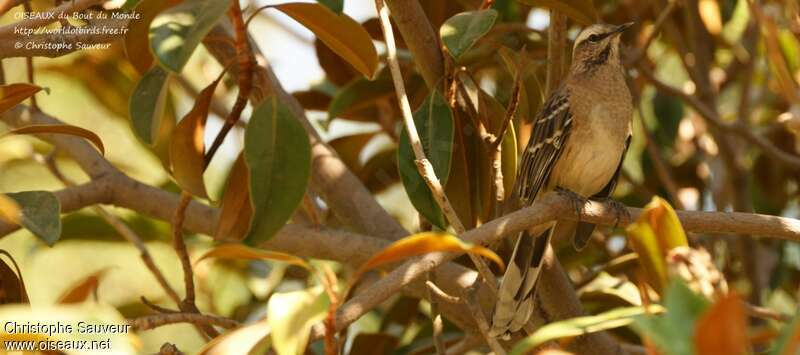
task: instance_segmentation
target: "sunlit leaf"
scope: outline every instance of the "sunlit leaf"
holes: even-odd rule
[[[150,25],[155,16],[166,9],[179,3],[181,0],[142,0],[134,4],[127,4],[133,1],[129,0],[124,6],[135,6],[135,12],[140,14],[141,18],[137,20],[128,22],[128,31],[124,37],[124,44],[126,55],[129,60],[140,74],[144,74],[152,67],[153,61],[153,57],[150,51],[149,37]]]
[[[199,355],[217,355],[240,354],[253,355],[266,353],[268,349],[270,328],[267,320],[263,320],[250,324],[246,325],[226,333],[213,339],[204,345],[198,352]]]
[[[558,339],[574,337],[591,333],[622,327],[633,323],[634,317],[644,314],[662,312],[664,309],[657,305],[652,305],[648,308],[639,306],[635,307],[619,308],[596,315],[580,317],[564,320],[548,324],[538,329],[531,335],[516,343],[508,355],[518,355],[527,354],[536,347],[546,342]]]
[[[0,86],[0,113],[3,113],[42,90],[42,88],[38,86],[25,83],[14,83]]]
[[[15,201],[22,208],[21,221],[21,225],[27,229],[50,246],[52,246],[60,237],[61,232],[60,205],[59,201],[53,193],[46,191],[27,191],[16,193],[5,194]]]
[[[414,114],[414,122],[426,156],[431,163],[435,173],[442,185],[446,184],[448,179],[453,148],[453,136],[454,132],[452,111],[442,97],[437,91],[433,91],[421,106]],[[398,145],[398,166],[403,185],[414,207],[429,221],[444,230],[446,223],[444,217],[424,179],[419,173],[415,162],[416,158],[412,149],[407,132],[403,130]]]
[[[159,66],[154,66],[142,77],[131,96],[129,104],[129,113],[134,133],[144,142],[151,145],[155,143],[160,128],[166,102],[169,73]]]
[[[627,227],[628,238],[634,251],[639,255],[640,263],[644,269],[649,282],[657,292],[661,292],[667,283],[667,270],[665,257],[671,249],[681,246],[689,246],[686,236],[675,211],[664,199],[656,196],[643,210],[637,221]]]
[[[310,268],[308,264],[301,258],[289,254],[248,247],[242,244],[228,243],[217,246],[208,251],[194,262],[197,263],[210,258],[256,260],[267,260],[284,262],[306,268]]]
[[[378,65],[377,53],[371,39],[365,29],[356,21],[344,14],[338,15],[326,7],[318,4],[308,3],[290,3],[274,6],[278,9],[291,17],[313,32],[316,36],[332,50],[343,58],[367,78],[373,78]]]
[[[161,65],[172,72],[180,73],[194,51],[203,38],[207,34],[220,18],[224,16],[230,4],[230,0],[185,0],[180,4],[160,13],[152,20],[149,30],[150,47]]]
[[[7,134],[39,134],[43,133],[48,134],[62,134],[75,136],[87,139],[98,148],[98,149],[103,155],[105,152],[103,143],[99,136],[92,132],[83,128],[75,126],[63,124],[43,124],[41,125],[30,125],[14,129],[8,132]]]
[[[461,55],[465,53],[482,37],[489,31],[496,21],[498,13],[492,9],[473,11],[461,13],[454,16],[447,20],[440,28],[440,36],[444,45],[447,49],[448,53],[457,61]]]
[[[24,281],[20,270],[14,258],[9,253],[4,250],[0,249],[0,304],[19,303],[28,303],[29,301]],[[14,269],[7,263],[4,260],[3,256],[5,256],[11,263],[14,267]]]
[[[103,268],[87,276],[78,282],[68,290],[58,299],[57,303],[63,304],[80,303],[89,299],[97,290],[101,278],[105,273],[109,271],[109,268]]]
[[[205,126],[214,92],[223,75],[221,75],[198,94],[193,107],[181,120],[172,132],[169,151],[172,173],[179,186],[193,195],[206,198],[207,194],[203,178],[203,173],[205,169],[205,151],[204,140]]]
[[[20,207],[17,202],[4,194],[0,194],[0,220],[13,224],[20,224],[21,211]]]
[[[406,237],[393,243],[374,255],[359,268],[359,273],[367,271],[385,264],[397,262],[412,257],[434,252],[464,252],[482,256],[487,258],[494,262],[503,270],[504,264],[501,258],[488,248],[469,244],[450,234],[441,232],[423,232]]]
[[[583,25],[589,25],[597,22],[598,16],[592,0],[517,0],[521,3],[534,6],[541,6],[562,12],[567,16]]]
[[[311,326],[320,321],[325,317],[330,301],[320,285],[309,289],[297,291],[272,294],[267,306],[267,321],[270,327],[273,349],[280,355],[299,355],[304,353],[307,344]]]
[[[266,100],[255,109],[245,132],[244,153],[246,163],[249,170],[250,199],[254,208],[253,222],[245,242],[251,245],[257,245],[271,238],[287,221],[301,201],[310,178],[310,146],[306,131],[288,108],[273,96]]]
[[[250,228],[253,211],[249,193],[249,173],[244,160],[244,155],[240,154],[234,163],[229,174],[224,194],[222,198],[220,218],[214,237],[217,240],[232,241],[239,241],[243,240]]]
[[[722,21],[718,2],[714,0],[699,0],[697,5],[700,16],[703,23],[710,34],[715,35],[719,34],[722,29]]]
[[[508,198],[512,192],[517,173],[517,164],[518,160],[517,153],[517,144],[516,135],[513,123],[510,123],[501,142],[501,159],[505,197]]]
[[[727,354],[732,355],[743,355],[749,353],[747,326],[747,320],[742,299],[733,292],[723,296],[714,303],[697,321],[694,337],[696,354],[701,355]]]

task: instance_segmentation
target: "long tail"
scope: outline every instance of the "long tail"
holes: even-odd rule
[[[501,336],[505,337],[521,329],[528,321],[533,310],[535,290],[540,273],[544,254],[552,236],[553,227],[549,227],[536,237],[532,237],[527,231],[520,233],[514,248],[513,253],[498,292],[498,298],[494,310],[490,335],[496,337]]]

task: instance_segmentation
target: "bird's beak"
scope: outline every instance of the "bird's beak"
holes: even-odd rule
[[[620,34],[626,30],[634,24],[634,22],[629,22],[617,26],[613,31],[612,33],[615,34]]]

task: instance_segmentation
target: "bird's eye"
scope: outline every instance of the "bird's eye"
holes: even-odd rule
[[[597,42],[600,38],[600,36],[596,34],[593,34],[589,36],[588,39],[590,42]]]

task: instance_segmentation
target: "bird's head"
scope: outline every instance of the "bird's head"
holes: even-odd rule
[[[575,70],[579,72],[590,72],[606,64],[615,64],[619,63],[619,51],[620,35],[634,23],[631,22],[620,25],[602,24],[595,24],[588,27],[579,33],[574,43],[573,52],[572,65]]]

